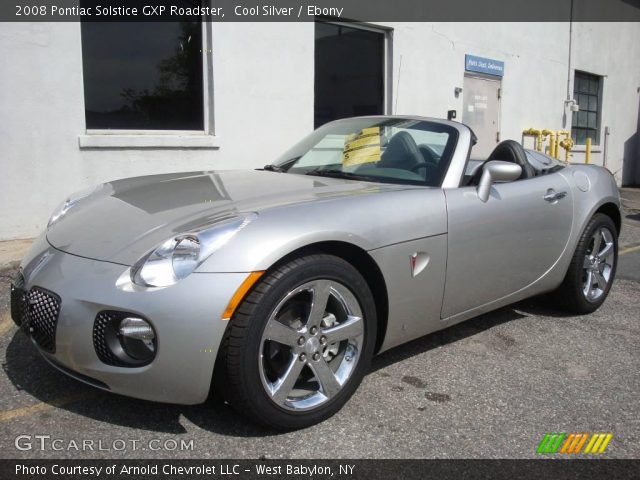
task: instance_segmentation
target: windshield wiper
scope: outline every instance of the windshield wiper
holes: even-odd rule
[[[373,176],[361,175],[355,173],[342,171],[337,169],[326,169],[316,168],[305,173],[305,175],[309,175],[329,177],[336,178],[342,178],[354,180],[359,180],[379,182],[379,179]]]
[[[281,173],[285,171],[282,167],[276,165],[270,164],[266,165],[261,169],[257,169],[260,170],[276,172],[280,172]]]

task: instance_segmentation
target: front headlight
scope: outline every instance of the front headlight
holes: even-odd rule
[[[79,202],[97,192],[104,185],[100,184],[72,194],[56,208],[50,217],[47,225],[47,229],[62,219],[72,207],[76,206]]]
[[[131,279],[134,284],[149,287],[164,287],[172,285],[191,274],[197,267],[213,253],[225,244],[239,231],[258,216],[254,213],[240,215],[217,223],[214,226],[179,235],[169,239],[138,261],[131,269]]]

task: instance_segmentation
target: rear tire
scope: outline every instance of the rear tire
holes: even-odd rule
[[[375,345],[376,325],[376,312],[374,299],[364,278],[352,265],[337,256],[314,254],[295,259],[266,274],[241,303],[228,326],[219,359],[222,363],[217,388],[222,389],[229,404],[240,413],[265,426],[280,430],[291,430],[307,427],[329,418],[343,406],[355,391],[369,368]]]
[[[615,277],[618,255],[618,242],[616,226],[609,216],[599,213],[594,215],[587,225],[579,241],[563,283],[554,293],[555,298],[561,306],[574,313],[583,314],[592,313],[600,307],[607,297]]]

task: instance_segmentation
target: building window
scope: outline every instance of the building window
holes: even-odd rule
[[[385,95],[386,32],[364,27],[325,22],[315,22],[315,97],[314,120],[316,128],[332,120],[361,115],[375,115],[384,113]]]
[[[579,112],[573,112],[572,125],[572,135],[574,143],[578,145],[584,145],[587,138],[591,138],[593,145],[599,145],[599,138],[601,101],[601,85],[602,77],[584,72],[576,71],[574,79],[574,100],[576,100],[579,106]]]
[[[197,21],[144,23],[120,22],[107,23],[83,22],[81,26],[86,126],[88,130],[154,130],[205,131],[205,107],[203,85],[203,30],[201,20]]]

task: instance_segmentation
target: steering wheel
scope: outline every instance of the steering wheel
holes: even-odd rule
[[[433,163],[424,161],[420,161],[409,169],[412,171],[417,173],[417,169],[418,170],[421,168],[427,168],[430,166],[436,167],[435,166]]]
[[[415,165],[411,169],[412,173],[415,173],[419,175],[426,181],[430,184],[437,181],[440,177],[438,165],[431,162],[422,161]],[[423,176],[417,171],[423,168],[425,169]]]

